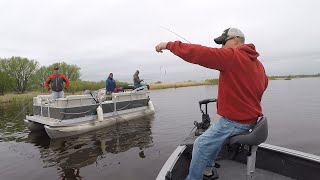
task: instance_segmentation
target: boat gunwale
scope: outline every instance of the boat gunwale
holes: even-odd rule
[[[300,158],[307,160],[314,161],[312,162],[320,163],[320,156],[304,152],[287,148],[282,147],[274,145],[263,143],[259,145],[259,147],[280,153],[284,154],[289,155]]]
[[[173,168],[180,157],[187,147],[187,145],[179,145],[169,157],[165,163],[162,167],[162,168],[159,173],[156,179],[157,180],[162,180],[166,179],[167,172],[172,172]]]
[[[39,115],[34,115],[32,116],[26,116],[25,120],[32,121],[30,122],[35,122],[40,124],[47,125],[53,127],[69,126],[76,125],[89,122],[97,119],[97,115],[90,115],[83,117],[76,118],[63,120],[52,118],[47,117]],[[107,118],[124,114],[131,113],[135,112],[142,111],[149,109],[149,107],[147,106],[143,106],[141,107],[133,108],[119,111],[115,111],[106,113],[103,114],[103,118]]]
[[[314,179],[314,175],[310,174],[304,175],[297,175],[297,173],[289,173],[290,167],[286,167],[289,169],[285,169],[279,168],[281,169],[266,168],[268,165],[268,163],[261,166],[262,160],[261,162],[262,155],[259,156],[259,152],[263,152],[271,153],[273,152],[280,155],[278,158],[281,162],[287,164],[283,161],[286,161],[286,157],[297,159],[302,163],[297,166],[301,168],[303,164],[305,164],[307,169],[309,167],[313,168],[314,164],[320,164],[320,156],[295,150],[269,144],[263,143],[259,145],[257,158],[258,157],[260,160],[257,159],[256,166],[259,169],[261,169],[276,173],[288,177],[295,178],[304,176]],[[176,164],[181,156],[187,148],[187,146],[193,146],[193,144],[182,144],[178,146],[165,163],[162,167],[156,179],[157,180],[165,180],[167,175],[172,175],[173,169],[178,164]],[[246,164],[246,159],[243,155],[239,160],[238,158],[232,159],[235,161]],[[244,151],[242,152],[247,154]],[[303,163],[305,162],[308,164]]]

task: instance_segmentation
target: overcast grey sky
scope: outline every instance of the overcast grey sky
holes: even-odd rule
[[[97,81],[105,79],[110,72],[114,72],[114,78],[121,81],[132,82],[132,76],[136,69],[140,69],[140,77],[145,79],[149,82],[162,81],[166,82],[192,80],[201,80],[218,77],[218,72],[195,65],[187,63],[170,53],[159,54],[155,52],[154,48],[159,42],[164,41],[184,40],[160,27],[166,27],[194,43],[212,47],[220,47],[213,42],[213,38],[220,35],[225,28],[236,27],[242,30],[246,37],[246,43],[254,43],[260,55],[260,59],[269,75],[310,74],[320,73],[320,50],[319,46],[320,34],[319,14],[320,1],[314,0],[266,0],[262,1],[256,0],[156,0],[35,0],[0,0],[0,57],[22,56],[39,61],[40,65],[49,65],[56,62],[65,62],[69,64],[75,64],[81,68],[81,79],[86,80]]]

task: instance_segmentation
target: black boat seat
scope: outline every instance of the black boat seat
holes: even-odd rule
[[[254,175],[256,158],[256,154],[258,147],[258,145],[262,143],[267,139],[268,133],[268,129],[267,118],[262,116],[250,133],[242,134],[241,134],[231,137],[229,142],[230,146],[232,144],[238,143],[250,147],[248,148],[247,161],[247,180],[251,180],[254,179]]]
[[[267,139],[268,133],[268,128],[267,119],[266,117],[262,117],[257,123],[251,132],[245,134],[241,134],[234,136],[230,138],[230,144],[238,143],[242,144],[251,145],[258,145],[262,143]]]

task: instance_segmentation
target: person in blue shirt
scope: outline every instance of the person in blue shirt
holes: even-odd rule
[[[114,91],[116,87],[116,83],[114,79],[113,78],[113,73],[110,73],[106,81],[106,95],[111,95]]]

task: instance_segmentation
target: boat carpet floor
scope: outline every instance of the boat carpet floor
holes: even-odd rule
[[[241,180],[245,180],[246,178],[246,164],[243,164],[235,161],[229,160],[222,160],[216,162],[221,165],[221,167],[217,169],[219,177],[218,180],[236,180],[234,179]],[[254,179],[257,180],[292,180],[292,178],[284,176],[268,171],[256,168],[255,169],[255,175]]]

